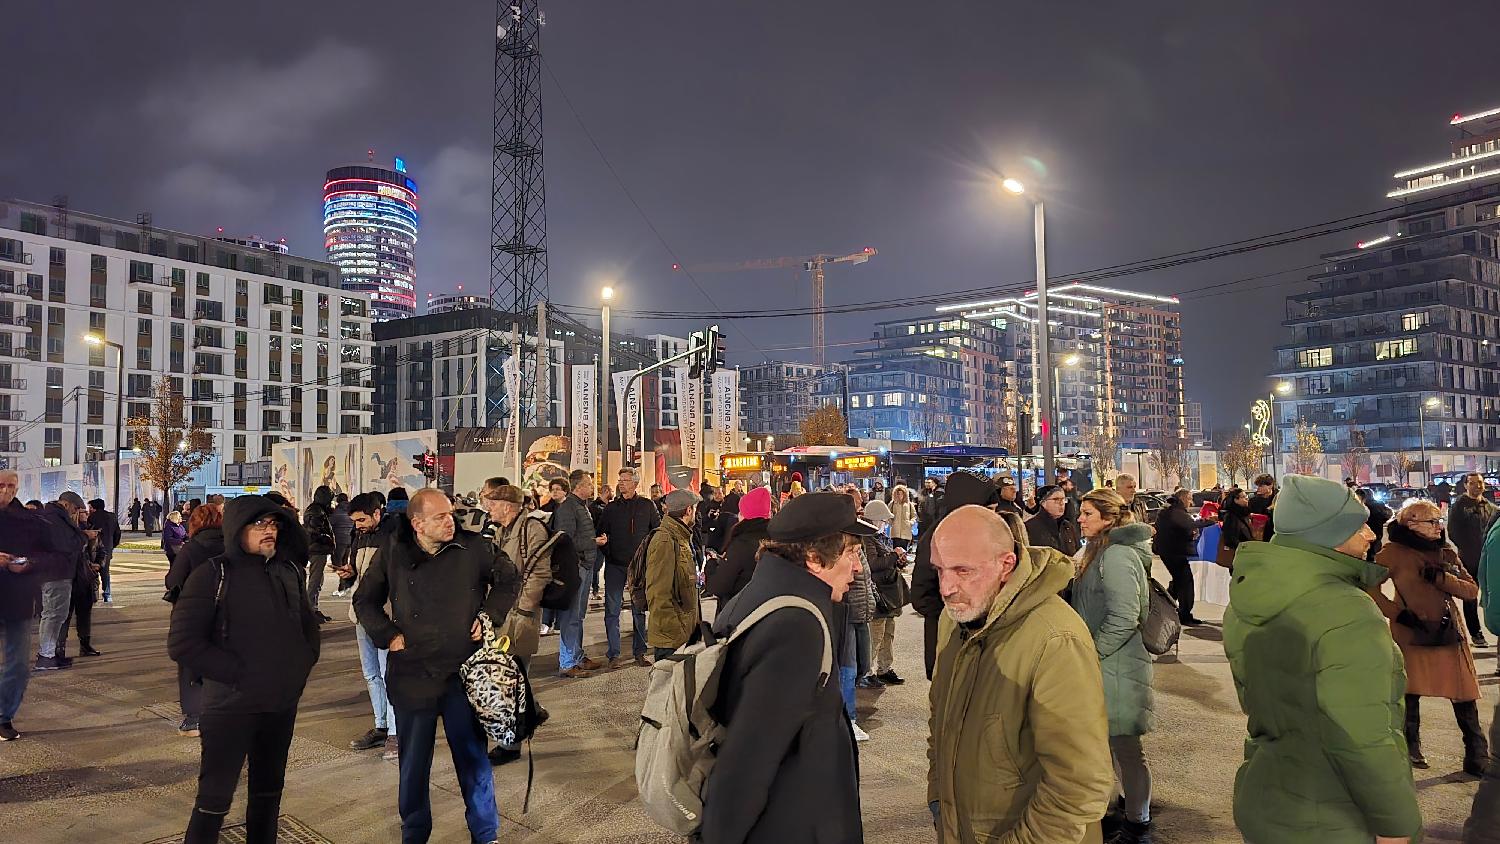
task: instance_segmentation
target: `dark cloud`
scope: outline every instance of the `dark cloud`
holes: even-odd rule
[[[1447,113],[1500,104],[1485,51],[1465,49],[1418,4],[1388,2],[1125,4],[818,2],[707,3],[684,0],[558,0],[547,5],[545,107],[551,294],[558,303],[590,303],[602,279],[616,280],[624,307],[737,310],[808,302],[805,280],[788,273],[704,275],[702,292],[668,268],[673,260],[718,261],[880,247],[876,261],[829,272],[830,304],[1024,281],[1032,275],[1028,212],[996,194],[988,177],[998,168],[1041,171],[1049,200],[1052,268],[1061,275],[1381,208],[1392,171],[1443,155]],[[32,4],[8,10],[0,42],[9,120],[0,151],[0,193],[44,200],[65,192],[76,207],[126,217],[150,209],[161,226],[287,236],[295,252],[321,254],[320,186],[329,166],[402,154],[422,188],[423,229],[417,252],[420,291],[487,287],[493,5],[481,2],[418,5],[382,0],[190,5],[144,0],[129,4]],[[1286,292],[1304,287],[1297,274],[1255,283],[1246,291],[1196,298],[1186,290],[1303,265],[1364,235],[1357,233],[1115,281],[1156,293],[1184,292],[1190,393],[1207,401],[1212,421],[1234,427],[1272,362]],[[807,319],[737,323],[729,338],[743,361],[760,349],[808,344]],[[1487,32],[1500,22],[1500,6],[1472,1],[1443,8],[1466,31]],[[865,337],[882,312],[829,318],[830,342]]]

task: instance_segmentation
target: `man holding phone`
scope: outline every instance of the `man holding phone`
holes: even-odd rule
[[[30,561],[32,556],[47,550],[47,533],[40,519],[17,500],[18,476],[14,471],[0,469],[0,741],[11,741],[21,737],[11,724],[22,702],[31,670],[31,631],[35,623],[35,608],[40,589],[37,567]]]

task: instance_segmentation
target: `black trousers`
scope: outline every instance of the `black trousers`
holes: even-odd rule
[[[1191,617],[1195,599],[1195,586],[1191,567],[1186,557],[1169,557],[1163,556],[1162,561],[1171,576],[1169,591],[1178,604],[1179,619],[1185,620]]]
[[[931,680],[935,665],[936,651],[938,636],[939,620],[940,616],[924,617],[924,662],[927,679]]]
[[[296,718],[296,709],[266,713],[203,713],[200,719],[201,751],[197,796],[183,844],[215,844],[237,787],[241,771],[248,759],[246,838],[247,844],[276,844],[276,828],[289,750]]]
[[[59,655],[65,652],[70,626],[76,625],[81,649],[91,646],[93,596],[92,590],[80,591],[75,584],[72,594],[69,613],[60,633],[57,647]]]
[[[178,665],[178,681],[180,706],[185,717],[198,719],[202,713],[203,688],[201,682],[190,670]]]

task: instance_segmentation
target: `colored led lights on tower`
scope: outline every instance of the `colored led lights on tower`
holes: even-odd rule
[[[405,173],[405,162],[398,159],[402,169],[395,170],[369,165],[353,165],[329,170],[324,187],[324,231],[328,260],[340,267],[343,289],[370,295],[372,314],[378,321],[412,316],[416,313],[414,279],[414,250],[419,224],[417,183]]]

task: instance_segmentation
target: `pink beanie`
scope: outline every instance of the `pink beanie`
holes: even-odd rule
[[[759,518],[768,519],[771,515],[771,501],[770,492],[767,487],[760,487],[751,490],[742,497],[739,505],[741,519],[747,519]]]

